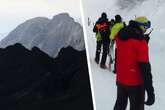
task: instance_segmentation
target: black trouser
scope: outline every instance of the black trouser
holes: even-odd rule
[[[101,61],[101,65],[105,65],[108,53],[109,53],[109,40],[105,40],[105,42],[103,39],[103,52]]]
[[[108,52],[109,52],[109,46],[110,42],[109,35],[110,34],[109,30],[104,30],[106,31],[100,31],[100,32],[102,39],[101,41],[97,41],[97,45],[96,49],[97,47],[96,52],[96,56],[95,60],[99,62],[99,59],[101,50],[101,46],[103,46],[103,50],[101,62],[101,65],[105,65],[106,60]]]
[[[100,58],[101,48],[102,44],[102,40],[98,41],[97,40],[96,49],[95,61],[98,62],[99,62]]]
[[[128,100],[129,98],[130,104],[130,110],[144,110],[144,96],[145,92],[144,91],[144,87],[142,86],[124,86],[120,84],[117,84],[117,98],[116,103],[114,109],[115,110],[126,110]]]
[[[102,57],[101,61],[101,65],[105,65],[106,59],[107,59],[107,55],[109,51],[109,41],[105,40],[107,41],[102,40],[98,41],[97,42],[96,51],[96,55],[95,59],[98,63],[100,59],[101,47],[103,47]]]

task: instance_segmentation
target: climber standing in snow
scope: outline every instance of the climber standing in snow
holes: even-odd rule
[[[116,15],[115,18],[115,22],[111,30],[111,33],[109,37],[111,42],[110,48],[112,51],[113,52],[114,45],[115,41],[115,39],[119,31],[123,28],[124,28],[125,24],[126,23],[122,22],[122,17],[120,15]],[[114,71],[112,72],[116,73],[116,60],[117,56],[116,55],[116,47],[115,50],[115,58]],[[113,54],[112,52],[111,54]]]
[[[116,74],[117,94],[117,98],[116,103],[114,107],[114,110],[126,110],[128,100],[129,98],[130,104],[130,110],[144,110],[144,104],[148,105],[152,105],[155,101],[155,97],[154,90],[152,82],[151,66],[149,60],[149,50],[145,34],[144,34],[148,28],[150,28],[151,24],[149,20],[145,17],[138,17],[134,20],[129,21],[129,25],[120,30],[116,38],[117,53]],[[147,94],[147,99],[145,102],[145,90]]]
[[[95,61],[98,65],[99,64],[101,49],[103,46],[103,50],[100,66],[101,68],[105,69],[106,67],[105,62],[106,64],[107,55],[109,50],[109,46],[110,42],[109,37],[110,31],[109,26],[109,22],[107,18],[107,15],[104,11],[101,15],[101,16],[97,21],[94,26],[93,31],[94,32],[96,33],[97,44],[96,49]]]

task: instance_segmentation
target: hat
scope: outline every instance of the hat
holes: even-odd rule
[[[107,18],[107,15],[104,11],[101,15],[102,18]]]
[[[115,18],[116,23],[117,22],[121,22],[122,20],[122,19],[120,15],[116,15]]]
[[[144,16],[140,16],[142,17],[137,17],[135,20],[138,26],[144,31],[145,31],[149,28],[151,27],[151,22]]]
[[[115,21],[112,17],[111,22],[115,22]]]

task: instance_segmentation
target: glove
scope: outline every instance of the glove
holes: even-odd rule
[[[149,106],[154,104],[155,100],[155,96],[153,87],[148,88],[146,89],[147,95],[147,100],[145,102],[146,105],[150,105]]]
[[[154,104],[155,100],[155,96],[154,92],[153,83],[152,79],[151,66],[149,62],[147,63],[141,62],[139,63],[142,75],[142,77],[144,81],[144,87],[147,93],[147,100],[145,102],[146,105],[150,105]]]

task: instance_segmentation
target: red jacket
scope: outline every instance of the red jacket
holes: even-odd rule
[[[117,35],[116,39],[117,55],[116,65],[117,81],[119,83],[127,86],[131,86],[142,85],[144,82],[141,73],[139,63],[140,62],[148,63],[149,61],[148,46],[147,42],[143,39],[139,38],[142,37],[137,34],[133,36],[132,33],[129,33],[128,29],[123,30]]]

